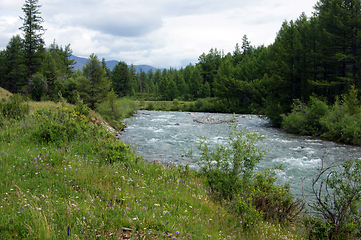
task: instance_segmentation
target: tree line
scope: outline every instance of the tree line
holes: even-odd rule
[[[336,101],[336,97],[346,93],[354,86],[358,93],[361,85],[360,76],[360,54],[361,2],[354,0],[321,0],[314,6],[315,10],[311,18],[302,13],[298,19],[283,22],[274,42],[268,46],[252,46],[246,34],[242,39],[241,44],[237,43],[233,52],[225,54],[216,48],[200,55],[196,64],[177,69],[172,68],[136,72],[133,66],[128,67],[126,63],[121,61],[111,70],[106,66],[104,58],[101,62],[95,54],[90,55],[87,63],[82,70],[74,71],[74,60],[70,59],[72,52],[70,45],[63,47],[57,45],[55,41],[46,49],[42,36],[45,30],[41,25],[43,21],[40,15],[38,0],[26,0],[23,9],[24,13],[22,30],[23,36],[15,36],[11,38],[5,50],[0,52],[0,86],[12,92],[29,94],[35,100],[45,99],[56,100],[60,94],[70,102],[74,102],[77,94],[92,108],[96,107],[112,89],[119,97],[134,96],[148,100],[166,100],[171,101],[175,99],[193,101],[201,98],[214,104],[207,111],[252,113],[265,114],[278,127],[282,122],[282,114],[290,113],[295,100],[308,103],[311,97],[318,97],[331,104]]]
[[[138,75],[137,82],[133,84],[133,89],[125,84],[130,82],[118,72],[113,71],[112,80],[114,84],[124,81],[114,89],[119,95],[130,95],[140,92],[150,100],[172,100],[176,98],[182,100],[195,100],[201,98],[208,98],[210,102],[214,102],[213,110],[217,111],[265,114],[275,126],[280,126],[283,119],[282,115],[290,112],[295,102],[300,101],[306,104],[310,101],[311,97],[317,97],[329,104],[333,104],[337,98],[347,93],[354,87],[358,93],[361,86],[360,75],[360,56],[361,2],[354,0],[349,1],[337,0],[320,0],[314,7],[315,11],[312,16],[308,17],[303,13],[295,20],[283,22],[274,42],[268,46],[252,46],[246,34],[243,36],[241,44],[237,43],[233,52],[225,54],[220,50],[213,48],[207,53],[200,55],[197,63],[180,69],[170,69],[142,72]],[[117,65],[114,70],[118,71],[121,67]]]

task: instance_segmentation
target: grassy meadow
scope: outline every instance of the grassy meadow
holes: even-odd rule
[[[233,214],[224,204],[211,197],[205,184],[206,180],[184,166],[180,167],[170,167],[154,162],[146,162],[136,155],[131,147],[118,140],[101,126],[91,123],[90,119],[95,113],[83,111],[80,107],[61,103],[57,104],[50,102],[30,102],[30,113],[19,120],[0,118],[0,239],[303,239],[295,233],[295,225],[285,227],[275,224],[264,222],[246,226],[242,225],[242,218]]]

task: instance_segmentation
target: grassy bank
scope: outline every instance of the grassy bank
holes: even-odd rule
[[[90,123],[91,113],[87,115],[81,112],[79,106],[49,103],[30,103],[31,113],[20,120],[2,119],[0,135],[0,176],[2,180],[0,184],[0,239],[127,239],[194,239],[301,239],[293,234],[290,229],[264,222],[251,224],[246,228],[242,227],[242,219],[232,213],[220,202],[213,199],[205,186],[205,180],[185,167],[167,167],[157,163],[145,162],[133,152],[132,148],[117,140],[101,126]]]

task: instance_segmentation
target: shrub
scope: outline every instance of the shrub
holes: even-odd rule
[[[53,110],[43,108],[39,110],[34,113],[34,120],[38,122],[38,128],[33,131],[32,136],[40,142],[53,143],[58,143],[75,140],[78,138],[84,137],[82,135],[87,129],[91,127],[88,123],[87,119],[85,115],[80,114],[73,109],[61,106],[59,106],[55,111]]]
[[[173,104],[170,110],[173,111],[179,111],[180,109],[180,104],[178,99],[174,99],[173,102]]]
[[[250,190],[252,190],[248,194],[252,196],[252,202],[255,207],[259,211],[264,214],[264,218],[268,220],[273,220],[278,222],[283,223],[293,222],[297,217],[303,209],[304,205],[302,201],[298,200],[294,201],[291,193],[289,184],[277,185],[276,182],[277,179],[275,170],[283,170],[283,166],[274,166],[276,167],[266,169],[262,172],[255,174]]]
[[[241,219],[241,223],[244,229],[248,229],[253,226],[264,218],[264,216],[263,212],[259,211],[253,203],[253,197],[248,195],[246,196],[238,196],[234,202],[237,202],[232,207],[234,211]]]
[[[33,100],[40,101],[43,96],[47,93],[48,87],[45,77],[41,74],[39,73],[32,75],[29,81],[29,85],[31,96]]]
[[[322,230],[326,236],[331,239],[348,239],[353,238],[360,233],[361,227],[361,210],[360,206],[361,194],[361,159],[351,159],[340,165],[332,165],[326,168],[321,167],[315,178],[313,179],[312,184],[313,193],[316,199],[313,203],[307,203],[317,214],[314,218],[306,222],[308,228],[309,234],[317,236]]]
[[[217,145],[213,152],[209,147],[206,139],[202,138],[198,148],[200,151],[200,157],[196,161],[201,169],[201,174],[205,176],[211,191],[218,194],[223,198],[231,200],[242,188],[249,184],[255,166],[263,157],[265,152],[256,147],[255,143],[263,138],[258,134],[250,133],[245,130],[241,131],[237,130],[236,125],[234,124],[229,126],[232,130],[229,134],[229,138],[230,144]]]
[[[145,101],[143,97],[139,102],[139,106],[142,108],[144,108],[145,104]]]
[[[8,119],[14,119],[18,120],[24,118],[29,112],[29,107],[28,103],[25,102],[22,96],[18,94],[13,94],[15,95],[10,96],[8,100],[3,99],[3,102],[0,101],[0,120],[1,118]]]
[[[296,133],[310,135],[320,135],[322,132],[322,124],[321,120],[328,112],[328,107],[326,103],[314,97],[311,97],[310,101],[307,105],[297,100],[294,101],[291,112],[287,116],[282,114],[283,120],[281,126],[286,131],[292,133]]]
[[[276,184],[275,169],[282,169],[282,166],[265,169],[263,173],[259,173],[255,174],[253,171],[257,163],[263,159],[265,152],[256,147],[255,143],[263,138],[259,135],[254,133],[250,133],[245,130],[241,131],[237,130],[236,124],[230,124],[229,143],[225,144],[217,145],[214,150],[210,149],[206,139],[202,138],[199,145],[200,155],[196,161],[200,168],[200,174],[206,178],[207,183],[213,194],[216,198],[226,200],[233,212],[236,212],[242,220],[242,225],[247,228],[251,226],[262,219],[273,220],[279,223],[287,223],[294,220],[303,209],[303,205],[301,201],[294,201],[288,184],[280,185]]]
[[[155,108],[154,102],[148,102],[146,108],[148,110],[154,110]]]
[[[112,139],[105,139],[107,140],[102,140],[98,142],[99,148],[99,153],[100,157],[106,161],[104,162],[111,164],[117,162],[127,162],[127,158],[131,158],[127,155],[131,154],[130,146],[129,145],[125,145],[124,142],[119,141],[115,141]]]

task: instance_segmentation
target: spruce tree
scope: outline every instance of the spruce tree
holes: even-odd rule
[[[128,71],[128,67],[126,63],[122,61],[119,61],[114,67],[111,73],[111,77],[112,87],[114,89],[115,93],[121,97],[126,96],[130,96],[131,94],[131,88],[132,88]]]
[[[11,92],[16,93],[21,92],[23,87],[27,85],[26,74],[26,67],[24,63],[25,62],[24,58],[22,54],[22,38],[18,35],[11,38],[6,48],[5,53],[6,61],[4,61],[4,65],[5,88]]]
[[[23,42],[24,46],[24,55],[26,60],[27,72],[27,76],[30,80],[31,75],[37,72],[39,69],[43,55],[45,51],[44,46],[44,41],[41,36],[44,34],[45,30],[41,24],[45,21],[43,19],[40,15],[41,13],[38,9],[42,6],[38,4],[38,0],[25,0],[25,4],[23,5],[22,9],[25,15],[24,17],[20,17],[21,20],[23,20],[23,26],[18,29],[23,31],[24,38]]]
[[[110,80],[106,76],[105,71],[102,66],[98,58],[95,54],[91,54],[85,66],[83,66],[83,74],[85,78],[89,81],[89,88],[83,88],[86,94],[89,96],[88,105],[91,109],[95,109],[103,100],[105,100],[107,95],[110,90],[110,86],[111,84]]]

